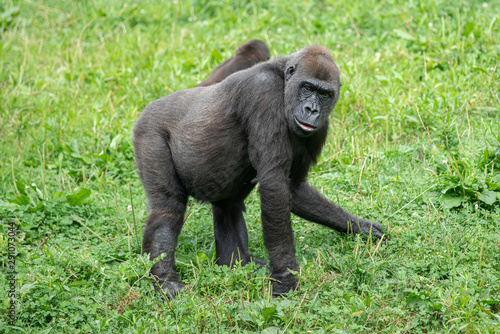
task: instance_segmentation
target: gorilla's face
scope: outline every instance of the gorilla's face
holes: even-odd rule
[[[297,54],[297,63],[288,66],[285,72],[285,104],[287,107],[287,113],[290,117],[289,123],[290,127],[294,133],[301,137],[306,137],[311,135],[321,128],[328,125],[328,117],[335,105],[338,99],[341,84],[339,76],[339,70],[330,55],[319,52],[317,53],[308,53],[304,56]]]

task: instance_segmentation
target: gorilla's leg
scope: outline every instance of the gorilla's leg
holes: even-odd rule
[[[358,217],[350,213],[338,206],[328,200],[313,187],[304,181],[292,193],[292,212],[297,215],[312,222],[318,223],[344,233],[359,233],[360,231],[368,235],[371,234],[380,238],[383,236],[382,227],[379,223],[369,221]]]
[[[243,202],[230,205],[223,205],[220,203],[212,203],[214,222],[214,232],[216,244],[216,250],[217,264],[232,266],[237,261],[241,260],[241,265],[245,265],[251,262],[256,263],[259,268],[266,266],[268,262],[257,259],[250,255],[248,244],[248,236],[247,227],[242,212],[246,210]]]
[[[152,209],[146,221],[146,226],[144,230],[143,243],[143,253],[150,253],[150,259],[154,259],[163,253],[167,253],[165,257],[157,262],[152,268],[150,273],[153,277],[153,282],[157,291],[160,286],[164,290],[169,298],[171,298],[181,291],[184,286],[179,280],[178,276],[175,270],[175,250],[182,225],[184,211],[180,209],[180,202],[177,209],[172,208]]]
[[[228,206],[215,203],[212,203],[214,223],[214,231],[216,246],[217,265],[234,265],[235,261],[241,260],[241,264],[245,265],[250,261],[250,257],[248,245],[248,236],[246,224],[243,216],[243,212],[245,208],[243,202],[236,203],[238,204]]]
[[[163,253],[167,255],[152,267],[151,271],[157,291],[159,284],[169,297],[175,296],[184,286],[180,281],[175,270],[175,251],[178,237],[182,228],[187,199],[184,189],[180,183],[176,174],[169,148],[163,137],[148,133],[141,136],[137,136],[135,142],[135,153],[140,176],[143,182],[145,190],[151,209],[150,213],[146,220],[143,238],[143,253],[149,253],[151,261]]]

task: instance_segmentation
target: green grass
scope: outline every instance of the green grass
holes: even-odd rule
[[[14,327],[7,327],[9,301],[7,275],[0,276],[0,332],[25,333],[223,333],[227,332],[314,333],[498,333],[500,329],[500,1],[492,1],[302,1],[132,1],[125,5],[118,1],[24,1],[0,0],[0,265],[6,274],[8,266],[8,223],[17,224],[16,301],[18,319]],[[327,197],[363,217],[379,221],[389,228],[390,241],[382,245],[357,236],[345,236],[293,216],[297,255],[300,265],[300,289],[276,300],[270,297],[268,272],[250,267],[230,269],[213,265],[213,241],[209,206],[192,200],[178,247],[177,268],[187,289],[174,300],[162,304],[154,294],[147,275],[151,264],[141,253],[142,226],[147,213],[144,193],[135,171],[131,130],[142,109],[155,99],[181,89],[192,87],[244,42],[255,37],[268,43],[273,57],[292,53],[309,44],[321,44],[331,51],[340,68],[344,87],[336,110],[332,113],[329,140],[309,178]],[[246,201],[251,250],[257,257],[267,258],[262,239],[258,196],[254,192]]]

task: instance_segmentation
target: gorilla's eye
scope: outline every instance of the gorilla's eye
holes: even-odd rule
[[[304,88],[305,90],[310,91],[311,91],[311,87],[309,85],[305,85]]]
[[[333,96],[333,92],[326,91],[322,91],[319,93],[321,97],[328,98],[326,97],[331,97]]]

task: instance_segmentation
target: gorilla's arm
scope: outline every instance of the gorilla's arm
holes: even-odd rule
[[[378,237],[382,237],[381,225],[375,222],[368,221],[351,214],[342,208],[329,201],[313,187],[306,182],[302,182],[296,187],[292,193],[292,212],[302,218],[328,227],[344,233],[359,233],[359,227],[361,227],[362,232],[366,234],[370,233]]]
[[[261,214],[264,242],[269,254],[271,277],[278,281],[273,283],[273,295],[279,295],[296,288],[298,280],[289,270],[298,271],[298,264],[295,255],[295,251],[294,236],[290,217],[291,203],[291,196],[288,179],[283,172],[276,171],[267,174],[259,180],[259,191],[261,199]]]

